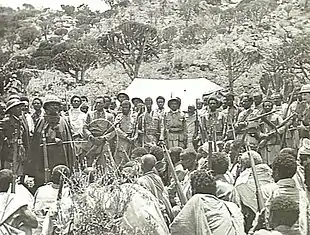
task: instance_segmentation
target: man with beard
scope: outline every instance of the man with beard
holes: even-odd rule
[[[104,106],[104,97],[100,96],[96,98],[95,104],[96,110],[88,112],[85,124],[83,128],[84,136],[89,142],[84,146],[82,156],[87,158],[87,162],[88,166],[92,166],[96,162],[101,165],[105,166],[108,159],[112,159],[109,143],[115,136],[114,126],[113,128],[114,117],[113,115],[105,111]]]
[[[115,157],[115,161],[117,165],[124,165],[128,160],[129,162],[129,157],[134,146],[134,142],[137,138],[138,137],[137,126],[137,117],[132,114],[131,111],[131,106],[130,101],[126,100],[121,103],[122,113],[118,114],[115,120],[116,132],[118,140]]]
[[[72,169],[75,162],[75,154],[72,142],[72,136],[71,129],[66,119],[60,116],[60,107],[61,103],[57,96],[49,95],[51,96],[46,97],[43,107],[45,111],[44,117],[39,120],[35,128],[30,151],[30,163],[28,169],[28,174],[35,177],[36,185],[39,186],[48,181],[48,171],[57,165],[65,165]],[[48,165],[48,169],[44,167]],[[47,173],[45,177],[45,172]]]
[[[30,138],[27,123],[21,119],[22,111],[22,107],[24,103],[17,99],[12,99],[7,102],[5,111],[6,117],[0,121],[0,148],[1,164],[2,168],[11,168],[11,164],[13,164],[13,172],[18,175],[22,175],[24,172],[24,165],[28,157],[28,154],[30,142]],[[14,162],[14,154],[15,150],[17,157],[16,162]],[[14,149],[17,148],[17,150]]]
[[[145,100],[146,112],[139,116],[138,121],[138,131],[140,135],[139,137],[141,142],[141,146],[148,145],[149,145],[153,146],[157,144],[159,140],[161,124],[161,119],[159,115],[153,110],[152,109],[153,102],[152,98],[148,97]]]
[[[188,136],[187,130],[186,119],[184,113],[179,110],[180,106],[180,102],[179,99],[175,98],[174,99],[170,99],[168,102],[168,106],[171,110],[167,113],[164,115],[162,124],[163,124],[161,131],[160,141],[166,141],[167,147],[168,149],[172,147],[182,147],[184,150],[187,146],[187,142]]]
[[[208,110],[202,118],[202,121],[203,131],[206,131],[207,136],[209,140],[218,141],[222,140],[223,136],[224,126],[225,126],[224,121],[224,117],[223,113],[220,112],[218,108],[219,106],[219,99],[215,96],[210,96],[208,100]]]

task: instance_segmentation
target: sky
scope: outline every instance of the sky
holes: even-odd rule
[[[0,5],[5,6],[7,6],[13,8],[21,7],[23,3],[27,3],[32,5],[37,8],[44,7],[42,8],[48,7],[54,9],[61,9],[60,5],[64,4],[65,5],[71,5],[78,6],[84,3],[85,4],[89,5],[90,9],[93,10],[98,10],[102,11],[107,9],[107,5],[105,4],[104,0],[0,0]]]

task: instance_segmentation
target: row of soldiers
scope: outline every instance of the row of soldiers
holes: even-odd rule
[[[111,161],[118,165],[122,165],[128,161],[132,150],[136,147],[148,147],[163,143],[167,145],[168,149],[172,147],[193,148],[197,151],[199,146],[212,141],[214,151],[233,140],[249,143],[251,147],[257,149],[262,155],[265,163],[271,165],[279,150],[285,146],[294,148],[298,147],[300,135],[306,135],[307,123],[301,122],[306,115],[302,112],[306,111],[307,101],[299,102],[301,94],[309,94],[306,85],[300,93],[296,92],[291,95],[290,104],[282,103],[282,96],[277,94],[270,98],[263,98],[262,94],[242,94],[238,106],[234,103],[235,96],[229,93],[224,95],[222,99],[215,95],[205,95],[202,102],[198,98],[195,106],[190,104],[186,113],[180,110],[181,98],[174,98],[167,101],[170,111],[166,112],[165,105],[165,98],[160,96],[156,99],[157,109],[153,109],[153,100],[149,97],[144,100],[136,97],[130,102],[129,96],[122,91],[116,96],[121,106],[112,105],[112,99],[108,96],[96,97],[93,110],[88,111],[87,97],[73,96],[70,101],[71,107],[68,111],[57,97],[47,97],[44,103],[38,97],[31,102],[35,111],[30,115],[29,108],[29,99],[26,97],[10,96],[4,111],[5,117],[0,123],[0,139],[1,165],[6,168],[13,165],[18,175],[33,173],[33,166],[36,166],[36,179],[39,185],[44,182],[44,168],[51,169],[58,164],[65,164],[71,167],[86,161],[88,166],[92,165],[96,161],[105,166],[107,161]],[[13,164],[14,141],[18,143],[18,157]]]
[[[93,110],[85,112],[86,105],[79,96],[72,96],[71,101],[71,108],[66,110],[59,99],[54,96],[46,97],[44,102],[37,98],[32,102],[36,112],[29,115],[29,101],[24,97],[13,96],[8,100],[0,126],[1,168],[12,168],[13,175],[34,176],[36,185],[33,191],[51,180],[49,170],[59,165],[67,166],[71,172],[83,168],[102,166],[105,172],[121,171],[123,176],[129,171],[136,180],[130,180],[149,190],[157,199],[162,207],[165,223],[169,225],[171,234],[189,234],[194,229],[198,235],[200,230],[213,232],[201,234],[223,234],[229,228],[228,234],[244,234],[252,229],[256,213],[262,211],[273,199],[284,200],[275,196],[274,192],[280,187],[297,188],[295,194],[299,196],[299,191],[306,191],[304,172],[297,175],[297,163],[303,159],[300,170],[306,164],[309,145],[307,141],[309,137],[308,106],[310,102],[310,85],[305,85],[300,90],[292,93],[287,104],[282,104],[282,97],[278,95],[265,99],[260,95],[241,94],[238,107],[234,101],[235,97],[231,94],[224,94],[224,100],[213,94],[203,97],[203,101],[197,100],[196,105],[189,106],[186,113],[180,110],[182,100],[178,98],[171,99],[167,102],[170,110],[165,112],[165,98],[160,96],[156,99],[157,109],[153,109],[153,101],[150,97],[144,100],[137,98],[130,99],[123,91],[116,96],[121,106],[111,108],[112,99],[108,96],[96,97]],[[189,212],[205,199],[197,194],[212,195],[213,204],[207,205],[223,211],[223,218],[218,217],[219,221],[227,219],[226,223],[211,225],[212,210],[205,215],[209,225],[199,224],[200,228],[193,228],[196,219]],[[292,177],[297,177],[298,187],[291,182],[288,187],[285,183]],[[255,186],[254,182],[269,185],[262,190]],[[293,231],[299,231],[303,235],[305,230],[298,225]],[[291,147],[290,151],[279,154],[284,147]],[[266,197],[256,196],[258,191],[263,191]],[[239,217],[241,224],[233,220],[234,216]],[[262,225],[272,230],[276,226]],[[299,159],[294,153],[299,149]],[[265,201],[259,204],[259,198]],[[242,154],[244,146],[247,151]],[[31,120],[34,124],[31,131]],[[227,206],[227,201],[233,203]],[[257,152],[249,151],[254,148]],[[183,222],[188,220],[190,225]]]

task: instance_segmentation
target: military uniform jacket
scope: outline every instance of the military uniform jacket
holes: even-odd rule
[[[244,110],[239,114],[236,125],[236,132],[239,134],[244,132],[244,129],[237,128],[239,123],[248,121],[248,120],[257,116],[258,116],[259,112],[259,110],[258,109],[250,108],[246,110]],[[250,122],[246,128],[250,128],[249,133],[254,132],[254,134],[257,130],[258,124],[259,123],[255,121],[255,122]]]
[[[5,160],[12,161],[13,159],[13,147],[12,145],[14,141],[14,139],[18,138],[19,150],[18,156],[21,157],[21,160],[25,160],[27,158],[30,144],[30,138],[27,123],[25,120],[17,118],[17,117],[10,115],[0,121],[0,154],[1,160]],[[17,130],[18,136],[15,136],[15,130]]]
[[[159,114],[154,111],[150,111],[152,112],[146,112],[140,116],[139,115],[138,122],[138,129],[144,132],[143,133],[143,134],[148,135],[160,136],[161,120],[161,116],[160,118]]]
[[[187,131],[186,118],[184,113],[179,110],[174,112],[170,111],[165,114],[163,118],[161,135],[160,139],[164,140],[167,135],[172,134],[178,134],[178,138],[176,135],[176,139],[177,137],[179,141],[183,141],[188,139],[187,135],[188,135]],[[172,140],[171,138],[168,139]]]
[[[119,138],[123,139],[127,139],[128,137],[132,137],[136,138],[138,133],[137,132],[137,117],[135,114],[131,113],[127,114],[129,115],[125,115],[122,113],[120,114],[118,114],[115,119],[116,131]]]
[[[210,112],[212,111],[207,112],[205,116],[202,117],[202,123],[203,127],[207,134],[207,135],[212,134],[213,131],[217,132],[216,133],[217,139],[223,136],[224,127],[225,125],[225,121],[224,114],[218,110],[214,111],[216,112]]]

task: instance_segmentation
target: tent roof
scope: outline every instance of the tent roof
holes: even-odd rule
[[[215,92],[223,89],[222,87],[212,82],[205,78],[189,79],[176,79],[172,80],[154,79],[141,79],[137,78],[129,85],[125,91],[130,97],[130,98],[137,97],[144,99],[147,97],[151,97],[154,101],[158,96],[163,96],[168,100],[173,97],[181,97],[182,101],[181,109],[183,110],[187,109],[187,106],[192,104],[195,105],[196,99],[201,98],[203,94],[207,94]]]

